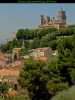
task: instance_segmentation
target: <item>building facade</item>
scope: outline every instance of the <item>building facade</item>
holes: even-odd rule
[[[43,47],[45,48],[40,48],[32,49],[31,53],[29,54],[33,59],[37,60],[41,60],[46,61],[50,56],[51,54],[52,56],[52,49],[48,47]]]
[[[53,17],[51,18],[48,16],[41,15],[40,17],[41,17],[39,28],[55,28],[59,30],[67,27],[66,22],[66,13],[62,8],[59,12],[58,10],[57,17],[58,18]]]
[[[15,48],[13,49],[12,50],[12,61],[19,60],[20,60],[20,52],[22,48]]]

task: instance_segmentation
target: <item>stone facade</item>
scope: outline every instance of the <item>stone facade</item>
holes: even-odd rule
[[[22,48],[14,48],[12,51],[12,61],[19,60],[20,60],[20,52]]]
[[[42,60],[46,61],[50,56],[52,53],[52,49],[48,47],[45,48],[44,46],[44,48],[40,48],[32,49],[31,53],[29,54],[33,59],[38,60]]]
[[[58,10],[57,17],[58,18],[53,17],[51,18],[48,16],[41,15],[41,19],[39,27],[42,28],[55,28],[59,30],[67,27],[66,22],[66,14],[64,10],[62,8],[59,12]]]

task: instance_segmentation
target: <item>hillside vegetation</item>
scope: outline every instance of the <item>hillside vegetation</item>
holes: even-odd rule
[[[75,86],[72,86],[71,88],[66,91],[64,91],[60,93],[51,99],[52,100],[75,100]]]
[[[20,73],[18,80],[18,82],[22,89],[27,89],[30,100],[51,100],[53,96],[54,96],[63,90],[68,91],[68,87],[69,88],[74,85],[75,85],[75,27],[73,26],[68,26],[70,27],[62,31],[58,31],[55,29],[37,29],[33,30],[27,29],[21,29],[17,31],[16,35],[16,39],[12,40],[14,41],[9,41],[9,42],[3,45],[1,45],[1,48],[0,48],[2,52],[11,52],[11,50],[15,47],[22,47],[23,39],[24,41],[24,47],[25,47],[23,51],[24,54],[28,52],[27,51],[34,48],[43,47],[50,47],[54,50],[58,50],[58,55],[56,56],[51,56],[46,62],[40,61],[36,61],[32,59],[25,60],[24,63],[23,68]],[[55,97],[57,99],[52,99],[55,100],[60,100]],[[62,100],[68,100],[66,99],[59,99]],[[68,99],[70,100],[70,98]]]

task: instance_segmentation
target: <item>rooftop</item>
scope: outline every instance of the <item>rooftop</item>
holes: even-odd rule
[[[45,47],[43,48],[39,48],[33,49],[31,50],[36,50],[45,51],[49,49],[49,47]]]

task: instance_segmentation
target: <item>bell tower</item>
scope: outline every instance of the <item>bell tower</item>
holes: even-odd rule
[[[60,12],[59,10],[58,13],[57,17],[60,23],[65,24],[66,24],[66,12],[61,8]]]

